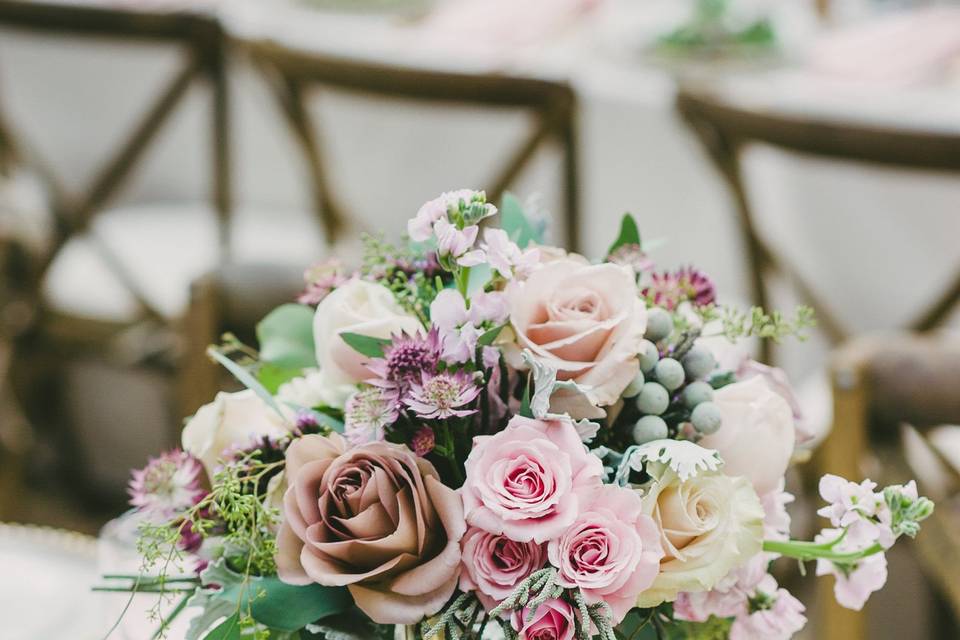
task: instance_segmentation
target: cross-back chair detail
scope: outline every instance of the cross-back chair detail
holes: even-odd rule
[[[182,47],[184,60],[182,65],[96,172],[93,179],[82,193],[70,194],[52,169],[8,122],[0,121],[0,143],[29,164],[42,176],[51,198],[55,224],[50,250],[38,260],[34,273],[37,287],[60,250],[70,238],[87,230],[93,219],[121,189],[146,152],[194,84],[208,84],[211,93],[212,204],[218,218],[221,254],[228,252],[230,196],[227,136],[227,96],[224,43],[221,27],[214,17],[197,13],[149,13],[132,10],[18,0],[2,0],[0,4],[0,27],[35,33],[111,41],[159,43]],[[162,317],[108,246],[89,236],[103,261],[136,301],[143,317],[160,321]]]
[[[936,172],[960,173],[960,134],[938,133],[883,128],[751,110],[733,105],[704,92],[685,90],[677,98],[677,108],[696,134],[729,187],[734,198],[741,232],[745,240],[754,303],[765,306],[769,297],[769,275],[778,274],[788,277],[803,297],[816,308],[819,324],[831,341],[838,344],[850,337],[850,333],[835,316],[797,269],[779,258],[757,230],[755,212],[748,199],[741,161],[742,151],[751,144],[760,144],[807,156],[886,167]],[[960,302],[960,273],[958,273],[943,294],[912,320],[908,328],[913,331],[926,332],[941,325]],[[770,359],[770,345],[765,340],[763,356]]]
[[[569,86],[558,82],[494,74],[449,73],[354,60],[293,50],[273,42],[256,41],[243,43],[252,59],[263,73],[307,161],[311,174],[315,208],[330,242],[335,240],[344,227],[348,218],[338,202],[328,181],[326,165],[318,130],[306,111],[305,95],[310,88],[336,89],[381,98],[411,100],[436,104],[483,106],[493,109],[509,108],[525,110],[534,114],[536,123],[532,132],[522,142],[486,186],[489,199],[495,202],[530,162],[537,151],[549,141],[557,141],[563,153],[564,213],[563,223],[569,244],[575,250],[578,246],[578,177],[575,126],[575,94]]]

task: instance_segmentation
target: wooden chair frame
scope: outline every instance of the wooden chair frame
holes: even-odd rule
[[[740,229],[747,249],[747,265],[750,272],[753,302],[765,307],[769,299],[768,274],[779,273],[788,277],[802,295],[817,311],[819,323],[834,344],[849,338],[849,334],[796,269],[781,261],[758,233],[755,214],[747,195],[741,162],[742,151],[749,145],[759,144],[808,156],[880,166],[934,172],[960,173],[960,134],[938,134],[916,131],[878,128],[864,125],[762,112],[734,106],[703,91],[687,89],[681,91],[677,99],[677,109],[698,137],[730,189],[735,201]],[[913,320],[908,328],[915,331],[927,331],[941,325],[960,301],[960,273],[958,273],[944,294]],[[764,360],[769,361],[772,355],[769,341],[762,344]]]
[[[51,195],[55,225],[52,247],[35,267],[36,290],[58,252],[71,237],[88,229],[94,217],[122,187],[192,85],[199,82],[208,84],[211,90],[212,202],[220,223],[220,250],[225,256],[228,251],[229,223],[231,205],[228,136],[228,100],[226,80],[225,41],[221,27],[213,16],[185,13],[148,13],[132,10],[16,0],[1,0],[0,5],[0,27],[35,33],[116,41],[162,43],[183,47],[185,63],[102,166],[83,194],[70,195],[47,163],[6,124],[0,120],[0,143],[41,172]],[[144,317],[155,320],[163,319],[110,249],[102,243],[96,243],[96,248],[106,264],[135,299]]]
[[[451,73],[380,64],[292,50],[273,42],[249,41],[242,44],[269,84],[291,130],[303,152],[310,170],[315,208],[330,242],[335,241],[345,224],[347,219],[329,184],[321,140],[305,106],[305,94],[309,88],[330,88],[381,98],[411,100],[437,104],[481,106],[498,109],[522,109],[533,112],[536,118],[535,130],[517,148],[497,175],[488,184],[487,194],[491,201],[497,202],[504,191],[529,164],[537,151],[550,139],[558,142],[563,151],[564,215],[562,222],[571,250],[579,247],[579,215],[575,93],[568,85],[551,81],[492,74]]]

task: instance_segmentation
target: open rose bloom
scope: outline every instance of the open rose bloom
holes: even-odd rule
[[[799,559],[833,582],[839,604],[857,610],[886,581],[886,552],[902,535],[915,536],[934,506],[912,484],[884,488],[827,475],[821,483],[823,528],[813,541],[792,540],[784,479],[798,439],[797,412],[785,375],[760,375],[761,366],[725,368],[709,334],[719,323],[728,342],[759,335],[785,339],[811,325],[810,311],[800,308],[792,321],[779,314],[753,315],[755,324],[715,322],[731,314],[708,276],[692,267],[660,269],[647,253],[629,215],[607,255],[594,260],[540,242],[537,224],[513,213],[503,229],[496,225],[497,208],[480,192],[461,188],[428,201],[406,225],[410,237],[396,247],[373,241],[357,270],[330,261],[308,271],[305,294],[274,311],[259,327],[256,349],[231,344],[211,351],[248,390],[218,395],[186,422],[180,449],[152,459],[130,482],[131,504],[145,516],[141,545],[152,572],[163,574],[165,557],[189,557],[198,574],[149,580],[150,591],[191,591],[192,638],[393,637],[415,640],[496,637],[511,640],[612,640],[644,623],[665,633],[743,639],[789,638],[805,627],[805,607],[768,572],[773,563]]]

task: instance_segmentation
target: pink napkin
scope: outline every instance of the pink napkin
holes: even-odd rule
[[[813,70],[825,74],[874,83],[902,86],[932,81],[941,78],[960,57],[960,7],[936,7],[891,14],[831,33],[814,45],[809,63]]]

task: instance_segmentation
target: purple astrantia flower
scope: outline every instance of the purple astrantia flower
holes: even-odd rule
[[[465,405],[473,401],[480,393],[480,388],[476,383],[472,375],[464,371],[448,372],[434,374],[424,373],[420,382],[412,384],[408,396],[403,399],[404,404],[422,418],[429,419],[443,419],[455,416],[462,417],[475,413],[477,409],[460,409]]]
[[[384,356],[370,361],[366,366],[376,377],[368,380],[369,383],[382,389],[395,392],[396,399],[403,399],[412,383],[419,380],[423,372],[434,372],[440,360],[442,347],[438,330],[435,327],[425,334],[419,332],[413,335],[404,332],[392,335],[390,344],[384,347]]]
[[[306,288],[297,298],[299,303],[307,305],[317,305],[337,287],[346,282],[349,278],[339,260],[333,258],[317,264],[307,270],[303,275],[306,282]]]
[[[431,428],[424,426],[419,429],[414,435],[411,442],[411,446],[416,455],[423,457],[429,454],[435,447],[436,443],[435,434]]]
[[[204,470],[200,461],[191,455],[177,448],[150,460],[144,468],[133,472],[129,485],[130,503],[140,510],[169,517],[188,509],[197,503],[206,493],[201,484]]]
[[[716,298],[714,285],[711,279],[701,272],[691,267],[684,267],[673,273],[667,272],[655,273],[651,275],[652,281],[642,292],[644,296],[652,300],[653,304],[673,311],[681,302],[690,302],[697,306],[705,306],[714,302]]]
[[[399,404],[396,398],[396,392],[391,390],[385,390],[378,387],[370,387],[359,391],[347,401],[344,411],[344,437],[354,446],[383,440],[385,428],[397,420],[399,413]]]

